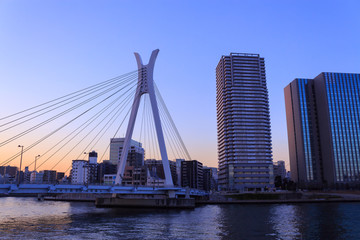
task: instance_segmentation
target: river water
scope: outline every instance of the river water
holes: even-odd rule
[[[92,203],[38,201],[34,198],[19,198],[5,197],[0,199],[0,239],[261,239],[347,239],[360,239],[360,203],[281,204],[247,205],[209,205],[198,207],[193,210],[165,210],[143,209],[96,209]]]

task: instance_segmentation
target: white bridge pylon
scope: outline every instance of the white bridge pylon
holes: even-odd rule
[[[153,73],[155,61],[159,51],[159,49],[157,49],[152,52],[148,65],[143,65],[140,55],[138,53],[134,53],[135,55],[138,67],[138,82],[134,100],[132,107],[131,113],[123,147],[118,165],[118,169],[116,177],[115,184],[120,184],[123,176],[126,164],[128,153],[136,119],[141,97],[144,94],[149,94],[153,116],[156,130],[159,147],[162,160],[165,177],[165,186],[169,187],[173,187],[173,183],[168,159],[159,113],[155,92],[154,90]]]

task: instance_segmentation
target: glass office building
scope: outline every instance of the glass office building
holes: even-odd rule
[[[285,88],[285,96],[289,144],[290,164],[292,175],[295,181],[299,183],[300,187],[330,187],[335,188],[358,187],[360,182],[360,74],[342,73],[322,73],[313,79],[296,79]]]
[[[219,187],[224,190],[238,190],[243,191],[262,190],[273,187],[272,145],[271,140],[268,94],[266,82],[264,57],[262,58],[257,54],[232,53],[228,56],[222,56],[216,68],[217,106],[218,157],[219,159],[219,175],[218,177]]]

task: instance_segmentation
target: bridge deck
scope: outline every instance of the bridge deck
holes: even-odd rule
[[[206,192],[200,190],[192,189],[178,188],[180,187],[166,188],[154,187],[140,186],[136,187],[132,186],[123,186],[101,185],[85,185],[47,184],[0,184],[0,193],[5,194],[45,194],[68,193],[93,193],[130,194],[166,194],[170,191],[175,193],[175,195],[184,195],[188,194],[194,196],[202,196],[206,195]]]

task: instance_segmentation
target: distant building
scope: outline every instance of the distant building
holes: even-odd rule
[[[88,174],[86,182],[88,184],[97,183],[97,176],[98,174],[97,169],[98,171],[97,156],[98,156],[97,152],[93,151],[89,153],[89,158],[87,168],[87,174]]]
[[[56,181],[58,182],[62,181],[65,176],[65,173],[63,172],[57,172],[56,175]]]
[[[165,174],[164,172],[162,160],[148,159],[146,161],[145,159],[145,164],[146,168],[150,171],[151,176],[155,177],[153,178],[155,179],[159,178],[160,179],[165,179]],[[177,180],[178,182],[177,167],[177,163],[169,160],[169,162],[170,170],[173,182],[175,186],[178,185]]]
[[[127,185],[138,186],[142,186],[146,185],[147,178],[147,174],[146,167],[144,166],[139,167],[131,166],[125,166],[124,175],[122,179],[122,184]]]
[[[177,163],[174,161],[169,160],[169,162],[170,170],[174,186],[178,186],[179,185],[178,181],[177,168]]]
[[[268,94],[265,71],[265,60],[258,54],[236,53],[231,53],[230,55],[221,57],[216,69],[217,134],[218,138],[219,178],[219,185],[222,190],[235,190],[244,191],[263,190],[274,186],[272,171],[272,150],[269,107]]]
[[[155,176],[162,179],[165,179],[165,176],[163,168],[162,161],[161,160],[151,159],[146,159],[144,163],[145,163],[146,168],[150,171],[151,175],[151,176]]]
[[[285,162],[280,160],[281,161],[274,162],[274,177],[280,176],[282,178],[280,179],[285,179],[286,175],[287,171],[286,173]]]
[[[98,155],[96,151],[91,151],[89,154],[89,164],[97,164],[97,161]]]
[[[30,181],[31,183],[35,183],[39,184],[43,183],[44,174],[43,172],[39,172],[33,171],[30,176]]]
[[[313,79],[306,79],[300,78],[293,81],[284,89],[286,110],[289,150],[291,175],[293,180],[297,183],[300,188],[342,188],[355,187],[360,188],[360,112],[359,108],[360,98],[360,74],[323,72]]]
[[[156,172],[152,171],[151,172],[148,168],[147,171],[148,171],[147,176],[147,180],[146,184],[147,186],[158,187],[164,187],[165,185],[165,179],[163,178],[159,178],[156,174]]]
[[[289,171],[287,171],[286,176],[287,179],[291,179],[291,172]]]
[[[43,174],[43,183],[56,183],[56,173],[58,173],[54,170],[44,170],[39,172],[42,174]]]
[[[76,184],[88,184],[97,183],[98,181],[98,171],[97,156],[97,152],[93,151],[89,153],[89,159],[88,161],[84,160],[73,160],[72,164],[71,177],[71,183]]]
[[[124,175],[122,178],[122,185],[146,185],[146,173],[147,175],[146,169],[142,166],[144,166],[144,150],[141,143],[130,139],[130,146],[124,171]],[[126,138],[112,138],[110,141],[110,163],[111,163],[117,166],[120,159],[125,139]]]
[[[8,176],[15,177],[18,170],[18,168],[14,166],[0,166],[0,174],[3,176],[7,175]]]
[[[217,191],[218,189],[217,185],[218,186],[217,182],[218,178],[217,172],[217,168],[205,167],[203,167],[203,189],[206,191]]]
[[[87,181],[87,177],[88,173],[87,169],[88,161],[84,160],[73,160],[72,162],[71,179],[71,183],[74,184],[85,184]]]
[[[133,140],[131,138],[130,143],[130,147],[128,153],[127,161],[126,165],[129,166],[140,167],[144,165],[144,150],[141,143]],[[112,138],[110,141],[110,161],[112,164],[117,165],[120,160],[121,154],[123,147],[125,139],[126,138]]]
[[[174,160],[176,161],[176,171],[177,179],[176,184],[173,185],[177,186],[181,186],[181,164],[184,160],[185,162],[185,159],[178,159]]]
[[[104,179],[103,182],[104,184],[111,185],[115,185],[116,174],[105,174],[103,178]]]
[[[203,190],[203,168],[202,163],[196,160],[193,160],[189,161],[182,161],[181,164],[181,175],[182,184],[181,182],[182,187],[186,187],[193,188],[201,190]]]
[[[24,178],[22,182],[25,183],[30,183],[31,173],[33,172],[29,171],[29,167],[27,165],[25,168],[24,174]]]
[[[116,175],[117,173],[117,165],[113,164],[108,160],[103,160],[103,162],[98,164],[97,171],[98,172],[97,177],[97,182],[102,183],[104,183],[105,179],[104,180],[105,175]]]

